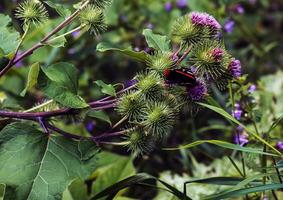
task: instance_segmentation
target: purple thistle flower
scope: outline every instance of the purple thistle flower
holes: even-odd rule
[[[224,53],[222,49],[220,48],[216,48],[212,50],[212,55],[214,59],[216,62],[220,62],[223,56],[223,52]]]
[[[248,88],[248,92],[251,93],[253,93],[255,90],[256,92],[257,86],[253,84]]]
[[[217,20],[212,16],[211,15],[207,15],[206,20],[206,26],[210,27],[213,31],[217,31],[221,29],[221,26]]]
[[[239,144],[237,145],[243,146],[249,142],[248,138],[248,134],[244,131],[243,127],[239,126],[236,129],[234,137],[234,143]]]
[[[177,0],[176,2],[176,6],[181,9],[183,9],[187,7],[187,0]]]
[[[283,141],[279,141],[276,143],[276,147],[281,150],[283,150]]]
[[[230,34],[231,33],[233,32],[235,26],[235,22],[231,19],[229,19],[225,22],[224,27],[224,31]]]
[[[187,89],[188,94],[191,99],[195,101],[198,101],[202,99],[206,96],[207,92],[207,87],[204,81],[200,79],[197,79],[195,85],[191,86],[188,86]]]
[[[168,12],[170,12],[172,9],[172,3],[170,2],[166,2],[164,6],[165,10]]]
[[[232,115],[235,119],[240,120],[243,112],[239,103],[235,103],[234,108],[233,112],[232,110]]]
[[[234,78],[239,78],[241,75],[241,65],[240,61],[235,59],[236,58],[232,58],[230,63],[228,67],[231,74]]]
[[[221,28],[221,26],[215,18],[206,13],[196,12],[192,12],[191,15],[190,14],[192,24],[200,26],[205,26],[209,27],[213,31],[219,31]]]

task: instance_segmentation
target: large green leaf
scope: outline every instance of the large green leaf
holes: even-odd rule
[[[106,122],[111,125],[112,125],[111,119],[110,118],[106,112],[102,111],[91,110],[89,111],[88,111],[86,115],[89,117],[98,119],[104,122]]]
[[[138,61],[142,62],[146,62],[148,58],[148,56],[145,51],[136,52],[132,50],[131,49],[131,48],[124,49],[120,49],[104,42],[97,44],[97,51],[101,52],[112,51],[117,51],[126,55]]]
[[[33,199],[50,200],[60,200],[63,192],[70,183],[77,178],[86,179],[96,168],[98,152],[97,146],[92,141],[76,141],[59,136],[53,136],[49,137],[38,130],[33,126],[22,123],[16,123],[6,126],[0,133],[0,183],[6,184],[6,189],[5,198],[8,200],[29,200]]]
[[[207,143],[211,144],[216,145],[223,148],[235,150],[244,152],[261,154],[265,155],[276,156],[278,155],[266,152],[263,152],[262,149],[258,149],[249,147],[241,147],[243,146],[233,144],[225,141],[217,140],[199,140],[197,141],[189,144],[178,146],[180,147],[174,148],[165,148],[165,150],[177,150],[182,149],[195,147],[202,144]]]
[[[34,63],[30,68],[28,76],[28,78],[25,89],[21,92],[21,96],[25,96],[26,92],[33,88],[37,83],[37,81],[40,69],[39,63]]]
[[[71,64],[62,62],[60,63],[54,64],[48,67],[43,67],[42,70],[45,75],[41,74],[39,84],[41,90],[49,97],[53,99],[63,105],[72,108],[84,108],[89,106],[78,94],[78,84],[77,69]]]
[[[0,200],[3,200],[4,195],[5,191],[5,185],[4,184],[0,184]]]
[[[0,49],[2,49],[4,54],[8,54],[15,50],[18,44],[20,35],[18,34],[20,33],[16,32],[14,28],[8,27],[8,26],[11,22],[11,18],[8,16],[1,14],[0,15]]]
[[[119,156],[114,163],[106,168],[101,174],[99,174],[92,189],[92,192],[94,195],[99,193],[99,192],[116,183],[135,174],[135,168],[134,168],[132,159],[128,157]]]
[[[84,182],[84,181],[80,179],[77,179],[70,184],[68,188],[64,191],[63,195],[62,200],[88,200],[87,186]]]
[[[221,108],[214,106],[203,103],[198,103],[198,104],[211,110],[221,115],[227,119],[244,128],[244,129],[258,140],[264,144],[265,144],[275,152],[279,155],[282,156],[281,152],[280,152],[274,147],[265,140],[259,136],[256,132],[250,129],[237,120],[232,116],[224,110]]]
[[[144,35],[149,47],[154,48],[154,49],[164,53],[170,51],[170,40],[166,37],[168,36],[163,36],[158,34],[154,34],[151,29],[146,29],[143,31],[143,35]]]

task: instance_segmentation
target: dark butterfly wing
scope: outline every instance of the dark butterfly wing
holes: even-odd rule
[[[165,77],[166,79],[166,83],[169,84],[186,85],[190,85],[195,84],[196,80],[196,79],[193,73],[187,69],[183,68],[181,69],[177,69],[171,70],[167,72]]]

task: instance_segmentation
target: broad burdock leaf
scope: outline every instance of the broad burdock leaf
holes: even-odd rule
[[[71,63],[60,62],[47,67],[43,67],[41,68],[44,74],[41,74],[39,84],[40,89],[49,97],[53,99],[59,103],[65,106],[73,108],[84,108],[89,106],[78,94],[78,71]]]
[[[151,29],[146,29],[143,31],[143,35],[144,35],[146,40],[149,47],[154,48],[154,49],[163,53],[169,52],[170,50],[170,42],[169,38],[166,37],[168,36],[163,36],[158,34],[154,34]]]
[[[36,127],[22,123],[15,123],[7,126],[0,132],[0,182],[6,184],[5,198],[9,200],[29,200],[33,199],[50,200],[61,200],[63,192],[72,181],[78,178],[84,180],[96,169],[99,150],[93,141],[76,141],[59,136],[49,136],[36,129]]]
[[[0,14],[0,49],[2,49],[4,54],[6,55],[14,51],[16,48],[18,44],[20,36],[18,32],[16,32],[14,28],[9,27],[9,24],[12,22],[10,17],[2,14]]]
[[[103,111],[99,111],[91,110],[89,111],[88,111],[86,115],[89,117],[98,119],[102,121],[106,122],[111,125],[112,125],[112,123],[110,117]]]
[[[131,58],[141,62],[147,62],[148,60],[148,55],[147,53],[143,51],[137,52],[134,51],[130,48],[122,49],[115,47],[110,44],[103,42],[101,43],[99,43],[96,48],[99,52],[113,51],[117,51],[130,57]]]
[[[100,87],[101,87],[101,92],[108,95],[112,96],[116,96],[116,92],[114,87],[113,85],[104,83],[102,80],[95,81],[96,84]]]
[[[39,63],[34,63],[30,68],[28,76],[28,78],[25,89],[21,92],[21,96],[25,96],[26,92],[33,88],[37,83],[37,81],[40,69]]]

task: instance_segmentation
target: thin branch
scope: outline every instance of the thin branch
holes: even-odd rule
[[[79,14],[89,3],[89,0],[88,0],[70,16],[67,18],[54,29],[49,33],[39,42],[32,47],[20,56],[11,62],[9,62],[7,66],[0,72],[0,77],[1,77],[10,69],[17,63],[26,57],[30,55],[37,49],[45,45],[51,37],[57,33],[72,22]]]
[[[179,65],[188,55],[190,52],[192,48],[192,46],[190,46],[184,53],[181,58],[177,61],[175,65]]]

